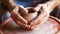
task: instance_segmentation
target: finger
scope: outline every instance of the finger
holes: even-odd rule
[[[18,12],[13,10],[11,13],[11,15],[19,20],[20,20],[24,23],[27,23],[27,19],[26,21]]]
[[[47,15],[44,11],[43,13],[39,14],[36,18],[37,19],[32,20],[31,25],[35,25],[41,23],[43,18]]]
[[[0,30],[1,34],[4,34],[3,27],[12,20],[10,19],[12,18],[9,18],[7,19],[3,22],[2,23],[0,27]]]
[[[28,28],[29,30],[30,26],[28,25],[23,23],[19,20],[18,20],[13,17],[12,18],[16,23],[17,24],[23,28]]]
[[[34,25],[30,27],[31,30],[38,29],[38,27],[41,25],[39,24],[35,25]]]
[[[40,24],[36,22],[41,22],[42,20],[40,19],[43,19],[47,14],[49,17],[49,13],[46,12],[44,6],[43,5],[41,7],[43,8],[40,9],[41,13],[35,18],[37,19],[32,20],[31,24],[34,25],[32,24]],[[34,22],[35,22],[36,23],[34,23]]]
[[[2,23],[1,27],[2,27],[8,23],[13,19],[9,18],[7,19]]]
[[[47,21],[47,20],[49,16],[47,16],[45,15],[41,20],[41,22],[37,22],[37,24],[33,25],[31,25],[31,29],[34,29],[38,27],[43,23],[46,21]]]
[[[36,12],[39,11],[42,5],[43,4],[38,4],[37,6],[32,9]]]
[[[23,12],[25,14],[29,13],[28,12],[28,10],[26,10],[23,6],[19,5],[19,10]]]

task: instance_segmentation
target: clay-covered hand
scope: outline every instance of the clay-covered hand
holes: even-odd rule
[[[20,25],[23,26],[23,29],[25,27],[29,29],[30,28],[31,29],[37,28],[40,25],[45,22],[48,19],[50,12],[52,12],[53,9],[60,4],[60,2],[59,2],[60,0],[56,2],[54,1],[54,2],[53,1],[50,1],[43,4],[39,4],[37,6],[32,9],[36,12],[39,12],[39,15],[36,18],[32,20],[29,25],[23,24],[22,23],[26,23],[27,22],[28,23],[28,21],[27,20],[23,19],[23,17],[22,18],[20,14],[18,14],[18,12],[16,10],[18,9],[11,11],[12,12],[12,18],[16,23]],[[19,8],[20,11],[23,11],[23,13],[27,14],[28,13],[28,10],[26,10],[26,9],[22,8],[21,7]],[[50,3],[52,3],[51,5]],[[52,8],[52,7],[54,7]],[[57,4],[56,3],[57,3]],[[56,4],[56,5],[55,5]],[[16,12],[15,12],[16,11]],[[41,13],[40,13],[41,12]]]
[[[31,29],[33,29],[37,27],[41,24],[45,22],[48,18],[50,13],[52,12],[54,8],[58,6],[60,4],[60,0],[52,0],[54,1],[50,1],[43,4],[39,4],[32,10],[39,11],[40,9],[41,12],[37,17],[36,19],[32,20],[31,25]]]
[[[32,20],[30,25],[31,29],[34,29],[38,27],[43,23],[46,21],[47,21],[47,20],[49,17],[50,11],[48,11],[48,8],[46,4],[40,4],[33,8],[33,10],[36,10],[34,11],[39,12],[39,15],[33,20]],[[40,12],[41,12],[41,13],[40,14]]]
[[[28,21],[22,17],[19,13],[21,10],[24,14],[25,13],[29,12],[25,9],[24,8],[23,6],[16,6],[14,10],[11,11],[11,17],[15,22],[17,24],[23,28],[25,28],[29,29],[29,25],[27,25]],[[19,11],[19,12],[18,13],[18,11]]]
[[[23,28],[31,29],[35,29],[36,28],[41,24],[45,22],[48,18],[49,16],[50,10],[48,11],[49,6],[48,8],[47,5],[48,4],[40,4],[38,5],[32,9],[30,9],[35,11],[33,12],[39,12],[39,14],[36,18],[29,22],[20,15],[17,11],[21,11],[26,14],[28,14],[28,12],[30,11],[26,10],[30,8],[24,9],[24,7],[18,6],[20,7],[15,7],[17,8],[12,11],[11,12],[11,17],[16,23],[17,24]],[[29,23],[31,24],[26,24]],[[47,8],[47,9],[46,10],[46,8]],[[36,11],[36,9],[37,9],[37,10]],[[41,12],[41,13],[40,14],[40,12]],[[27,16],[27,18],[28,18],[28,17]]]

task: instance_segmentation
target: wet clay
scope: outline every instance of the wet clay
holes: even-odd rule
[[[37,17],[38,13],[39,12],[36,12],[30,8],[31,9],[27,9],[28,11],[28,13],[26,14],[23,13],[22,16],[24,18],[29,22],[30,22]]]

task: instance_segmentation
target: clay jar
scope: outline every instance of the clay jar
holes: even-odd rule
[[[26,10],[28,10],[28,13],[26,14],[22,14],[23,18],[24,18],[29,22],[36,18],[38,14],[37,12],[36,12],[30,8]]]

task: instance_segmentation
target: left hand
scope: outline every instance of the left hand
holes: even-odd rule
[[[40,9],[41,13],[35,18],[37,19],[32,20],[30,25],[31,27],[31,29],[35,29],[36,28],[43,23],[48,20],[50,12],[50,10],[48,6],[47,8],[47,4],[39,4],[38,6],[33,8],[33,10],[37,11],[39,11]],[[37,9],[38,10],[36,10],[36,9]]]
[[[42,23],[43,23],[49,18],[49,14],[53,11],[54,8],[60,4],[60,0],[52,0],[54,1],[50,1],[43,4],[38,4],[37,7],[36,7],[32,10],[39,11],[40,9],[41,13],[40,15],[39,13],[39,15],[36,19],[32,21],[30,27],[31,25],[31,29],[33,29],[37,27]],[[40,22],[40,23],[39,24],[39,22]]]

